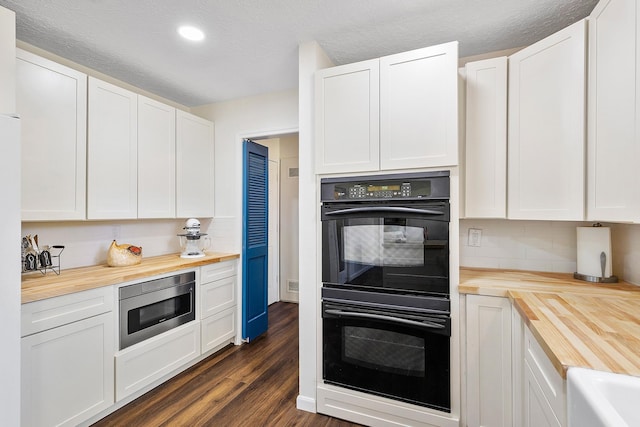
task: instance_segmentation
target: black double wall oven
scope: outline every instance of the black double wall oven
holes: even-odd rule
[[[322,179],[321,183],[322,259],[323,382],[450,412],[450,343],[451,330],[449,282],[449,171],[429,173]]]

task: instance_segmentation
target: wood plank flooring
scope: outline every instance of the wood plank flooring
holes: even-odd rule
[[[95,427],[118,426],[244,426],[295,426],[354,427],[359,425],[330,417],[296,410],[296,398],[298,394],[298,304],[279,302],[269,306],[269,331],[253,342],[239,346],[229,346],[94,424]]]

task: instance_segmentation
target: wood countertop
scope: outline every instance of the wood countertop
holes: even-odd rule
[[[640,376],[640,291],[640,287],[623,282],[615,284],[596,284],[574,280],[571,274],[475,269],[461,269],[459,293],[506,297],[510,299],[563,379],[569,367],[584,367],[597,370]]]
[[[113,285],[156,275],[239,258],[239,254],[207,252],[205,256],[200,258],[182,258],[177,254],[172,254],[146,258],[138,265],[123,267],[110,267],[105,264],[93,266],[62,270],[60,276],[49,270],[45,276],[38,272],[22,275],[22,284],[21,299],[23,304],[40,300],[101,287]]]

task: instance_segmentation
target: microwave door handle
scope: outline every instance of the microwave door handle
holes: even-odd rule
[[[417,321],[390,316],[366,313],[346,311],[335,309],[328,309],[324,311],[328,314],[345,316],[346,317],[361,318],[368,319],[389,321],[419,327],[426,329],[444,329],[446,326],[437,323],[426,321]]]
[[[351,208],[328,212],[325,213],[326,216],[352,214],[352,213],[385,212],[398,213],[415,214],[438,215],[442,215],[445,213],[437,210],[423,209],[410,208],[402,207],[362,207],[360,208]]]

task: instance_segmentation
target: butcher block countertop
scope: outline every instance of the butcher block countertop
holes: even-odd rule
[[[622,282],[615,284],[596,284],[575,280],[570,274],[462,268],[460,274],[459,293],[506,297],[510,299],[563,379],[569,367],[583,367],[604,371],[640,376],[640,287]]]
[[[23,304],[40,300],[106,286],[113,285],[156,275],[239,258],[239,254],[207,252],[205,256],[200,258],[181,258],[178,254],[174,254],[145,258],[138,265],[123,267],[110,267],[105,264],[93,266],[62,270],[60,276],[49,270],[45,276],[39,273],[31,273],[22,275],[22,286],[21,299]]]

